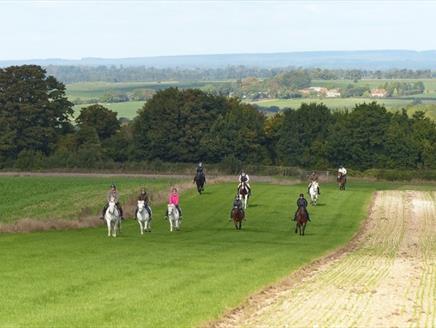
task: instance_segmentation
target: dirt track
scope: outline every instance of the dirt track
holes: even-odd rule
[[[212,324],[215,327],[436,327],[436,192],[394,191],[384,191],[377,194],[370,217],[365,230],[359,239],[357,248],[319,266],[292,284],[283,284],[273,289],[274,293],[262,293],[253,297],[248,304],[226,316],[223,320]]]

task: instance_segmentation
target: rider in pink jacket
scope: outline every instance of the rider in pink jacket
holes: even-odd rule
[[[179,213],[179,217],[181,220],[182,216],[182,212],[180,207],[179,204],[180,198],[179,200],[179,195],[176,188],[173,188],[168,198],[168,204],[174,204],[177,209]],[[168,212],[167,212],[165,217],[167,218],[168,214]]]

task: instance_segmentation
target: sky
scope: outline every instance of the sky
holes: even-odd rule
[[[86,57],[118,58],[192,54],[257,53],[335,50],[372,50],[391,49],[436,50],[436,38],[432,32],[436,31],[436,1],[391,1],[387,0],[377,1],[356,0],[316,1],[256,1],[240,0],[192,1],[101,0],[47,0],[43,1],[23,0],[10,1],[0,0],[0,60],[56,58],[75,59]]]

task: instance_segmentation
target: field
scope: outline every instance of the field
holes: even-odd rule
[[[164,209],[162,205],[154,206],[153,232],[141,237],[136,222],[129,220],[124,223],[122,235],[116,239],[107,237],[105,227],[66,231],[37,232],[28,234],[0,234],[0,262],[2,266],[0,273],[0,322],[5,326],[128,326],[181,327],[194,326],[206,321],[219,318],[223,312],[236,306],[252,293],[284,277],[304,264],[325,254],[348,241],[358,228],[367,211],[372,192],[387,185],[354,182],[348,192],[339,192],[334,185],[322,185],[320,206],[311,210],[312,221],[309,225],[305,237],[296,236],[291,230],[290,217],[294,209],[297,195],[305,190],[305,185],[287,185],[253,184],[253,196],[243,230],[238,233],[227,220],[234,192],[234,184],[209,185],[204,195],[198,196],[192,189],[181,196],[184,219],[181,232],[171,234],[168,230],[168,223],[162,219]],[[1,177],[0,181],[6,186],[16,186],[12,193],[0,202],[0,212],[12,213],[13,219],[3,217],[2,221],[11,221],[30,211],[45,211],[44,215],[36,214],[35,218],[56,217],[74,218],[65,208],[80,208],[77,204],[89,198],[88,207],[99,209],[109,180],[116,180],[125,196],[143,184],[166,190],[169,181],[154,181],[141,178],[77,178],[79,198],[75,198],[74,179],[62,177],[23,177],[9,178]],[[14,199],[30,197],[42,190],[41,195],[25,202]],[[47,185],[54,185],[52,191]]]
[[[280,108],[290,107],[297,108],[303,103],[308,103],[312,102],[323,103],[334,110],[352,109],[357,104],[365,102],[370,102],[375,100],[380,103],[385,105],[389,110],[397,110],[401,108],[405,108],[413,104],[413,98],[421,98],[423,109],[431,119],[436,119],[436,79],[422,79],[426,88],[425,94],[410,97],[390,99],[356,98],[328,98],[318,99],[310,98],[288,99],[271,99],[249,102],[262,107],[276,106]],[[107,93],[127,93],[132,92],[136,89],[147,89],[158,90],[170,87],[189,88],[200,88],[215,84],[224,84],[231,81],[197,81],[189,82],[167,81],[160,82],[120,82],[116,83],[108,82],[86,82],[67,84],[67,95],[70,100],[79,98],[86,101],[93,99],[97,99]],[[133,119],[137,114],[138,109],[142,108],[145,102],[143,101],[128,101],[130,102],[110,103],[102,103],[102,105],[118,113],[118,117]],[[341,88],[354,83],[350,80],[312,80],[312,86],[322,86],[330,88]],[[360,86],[369,85],[372,89],[392,80],[360,80],[355,84]],[[88,104],[74,106],[75,115],[77,115],[82,107],[88,106]],[[404,79],[400,81],[414,82],[420,80]],[[409,113],[413,113],[412,109]]]
[[[270,99],[257,101],[250,103],[263,107],[278,106],[276,107],[282,108],[289,107],[295,109],[299,107],[303,103],[312,103],[312,102],[325,104],[328,107],[332,109],[337,109],[341,110],[346,109],[352,109],[356,104],[367,103],[374,101],[384,105],[388,109],[394,109],[405,107],[412,104],[412,100],[394,99],[353,98],[298,98],[294,99]],[[432,102],[430,101],[425,101],[425,103],[431,103],[436,104],[436,100]]]
[[[137,115],[137,111],[144,106],[145,101],[128,101],[130,102],[108,103],[102,103],[100,104],[111,110],[118,113],[118,118],[124,118],[133,119]],[[80,105],[74,105],[74,116],[78,116],[80,112],[81,108],[89,106],[89,104],[84,104]]]
[[[296,281],[291,288],[283,284],[268,295],[259,296],[256,303],[219,324],[218,327],[316,327],[435,327],[436,323],[436,256],[436,192],[410,191],[385,191],[377,193],[371,217],[358,243],[357,249],[348,251],[345,255],[321,265],[302,281]]]
[[[199,88],[209,84],[221,84],[227,81],[208,81],[204,82],[200,81],[187,82],[171,81],[161,81],[159,82],[84,82],[68,84],[66,87],[66,93],[69,99],[72,100],[79,98],[84,100],[95,99],[100,97],[107,93],[127,93],[132,92],[136,89],[144,89],[159,90],[171,87],[188,88]]]

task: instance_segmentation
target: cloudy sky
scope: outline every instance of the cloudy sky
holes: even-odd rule
[[[284,1],[233,1],[227,0],[205,1],[155,1],[137,0],[115,1],[48,0],[44,1],[18,0],[14,1],[0,0],[0,59],[63,58],[102,57],[111,58],[190,54],[279,52],[298,51],[331,50],[405,49],[420,50],[436,49],[436,19],[436,1],[344,1]]]

